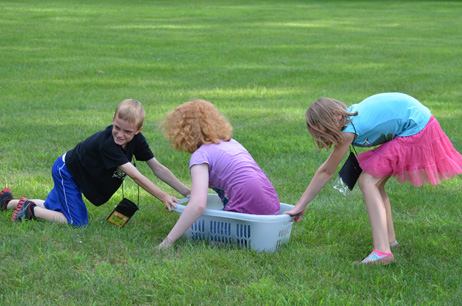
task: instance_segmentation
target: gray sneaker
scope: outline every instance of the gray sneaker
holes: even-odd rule
[[[2,211],[6,210],[8,204],[11,199],[12,201],[13,197],[10,188],[4,188],[0,193],[0,211]]]
[[[30,219],[36,220],[35,215],[33,212],[32,208],[37,205],[33,202],[28,200],[24,197],[22,197],[19,201],[19,202],[11,218],[12,222],[20,222],[23,220],[32,220]]]

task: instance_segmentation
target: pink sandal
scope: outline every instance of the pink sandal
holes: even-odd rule
[[[357,264],[379,264],[386,265],[392,263],[394,260],[394,255],[391,253],[385,253],[375,250],[367,256],[364,260],[357,262],[354,263]]]

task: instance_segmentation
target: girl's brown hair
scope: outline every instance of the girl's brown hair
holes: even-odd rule
[[[348,112],[345,104],[337,100],[329,98],[321,97],[312,103],[308,108],[305,115],[306,118],[307,128],[312,137],[315,144],[319,149],[326,148],[328,151],[332,145],[336,145],[342,142],[344,138],[344,136],[342,132],[346,124],[353,120],[346,118],[357,115],[357,112],[353,113]],[[341,119],[338,118],[340,114]]]
[[[194,152],[203,144],[219,143],[220,140],[229,141],[232,136],[232,127],[228,121],[218,110],[212,103],[202,100],[195,100],[181,105],[168,114],[160,125],[160,127],[173,148],[190,153]]]

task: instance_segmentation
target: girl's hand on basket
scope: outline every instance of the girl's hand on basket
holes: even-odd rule
[[[292,221],[299,222],[302,218],[306,210],[306,207],[302,209],[300,209],[300,208],[296,206],[289,211],[284,212],[283,214],[287,214],[293,217],[295,217]]]

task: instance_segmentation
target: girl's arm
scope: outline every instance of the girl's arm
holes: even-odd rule
[[[137,184],[149,193],[164,203],[165,208],[171,211],[172,207],[176,207],[174,201],[178,203],[178,199],[174,197],[170,196],[170,195],[163,191],[155,185],[147,178],[139,172],[137,168],[133,166],[130,162],[128,162],[118,167],[121,169],[121,170],[134,180],[136,184]]]
[[[348,151],[349,146],[354,141],[355,134],[351,133],[344,133],[344,140],[342,143],[335,145],[334,149],[327,160],[319,167],[304,193],[294,208],[285,213],[295,217],[296,222],[300,221],[305,211],[306,207],[315,197],[330,180],[334,175],[339,165]]]
[[[178,179],[174,175],[170,170],[159,162],[158,162],[154,157],[147,161],[147,163],[155,175],[160,179],[173,188],[181,194],[186,197],[191,193],[190,189],[186,186]]]
[[[191,177],[192,181],[191,190],[191,195],[190,200],[177,222],[163,242],[156,247],[158,248],[166,248],[171,246],[179,238],[183,235],[200,216],[206,208],[208,190],[209,172],[209,168],[207,164],[199,164],[191,167]]]

